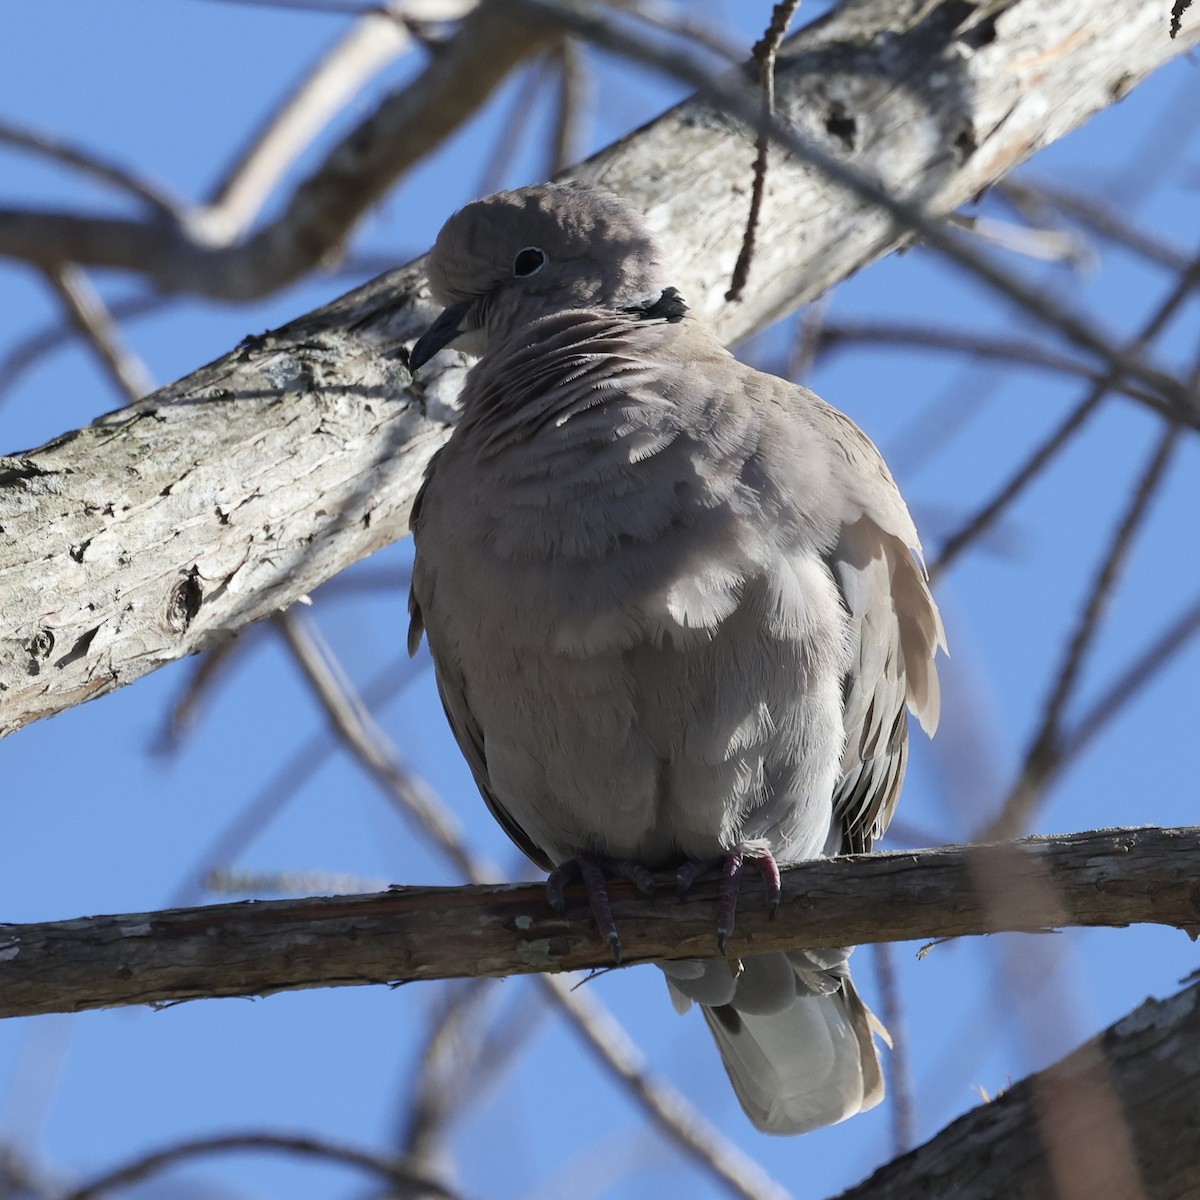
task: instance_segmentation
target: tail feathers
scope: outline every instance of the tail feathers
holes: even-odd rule
[[[741,1012],[733,1003],[702,1008],[739,1101],[752,1123],[763,1133],[796,1134],[839,1122],[879,1104],[884,1094],[883,1074],[872,1036],[878,1033],[887,1040],[886,1030],[859,997],[847,973],[840,980],[840,987],[829,994],[799,994],[785,1007],[772,1013]]]

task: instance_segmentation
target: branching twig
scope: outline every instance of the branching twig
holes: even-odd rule
[[[1146,363],[1137,344],[1122,347],[1080,314],[1054,301],[1044,290],[1007,270],[917,203],[897,197],[883,184],[803,134],[765,115],[746,93],[726,78],[715,78],[701,61],[682,51],[639,40],[616,23],[578,0],[510,0],[510,5],[622,55],[654,67],[694,87],[720,109],[768,135],[771,140],[814,168],[858,199],[887,213],[938,253],[1054,331],[1099,358],[1115,376],[1133,378],[1160,397],[1163,413],[1200,428],[1200,402],[1182,382]]]
[[[1094,413],[1103,399],[1116,385],[1118,376],[1111,370],[1092,387],[1084,398],[1034,451],[1005,484],[954,533],[945,540],[929,569],[931,579],[936,580],[964,550],[982,535]],[[1133,344],[1137,348],[1148,346],[1162,331],[1191,294],[1200,279],[1200,256],[1193,259],[1145,325]],[[1195,391],[1194,377],[1186,386],[1187,390]]]

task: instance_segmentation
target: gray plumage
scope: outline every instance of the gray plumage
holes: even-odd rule
[[[643,220],[614,197],[566,184],[505,192],[469,205],[446,224],[430,257],[430,288],[447,310],[413,352],[418,363],[450,341],[483,355],[466,380],[460,423],[432,464],[412,516],[416,547],[409,649],[426,633],[448,717],[482,794],[507,833],[536,863],[549,868],[584,852],[666,868],[743,849],[770,851],[781,864],[868,847],[890,821],[905,773],[908,706],[932,734],[940,704],[934,658],[945,637],[918,560],[919,538],[879,452],[851,421],[809,391],[741,364],[678,301]],[[722,960],[662,963],[677,1009],[700,1003],[743,1107],[759,1129],[788,1134],[831,1123],[878,1103],[884,1087],[872,1035],[882,1029],[852,989],[845,950],[748,957],[738,978]]]

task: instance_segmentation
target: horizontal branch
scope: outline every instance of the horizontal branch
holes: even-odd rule
[[[597,935],[582,892],[569,892],[569,910],[561,916],[551,911],[539,884],[515,884],[487,887],[402,887],[375,895],[228,904],[0,928],[0,1017],[311,988],[611,967],[608,945]],[[783,873],[784,902],[777,918],[769,919],[759,889],[747,885],[729,950],[739,956],[792,948],[953,937],[1003,931],[1153,923],[1200,931],[1200,890],[1194,865],[1200,860],[1200,827],[1103,831],[990,845],[849,857],[798,864]],[[651,900],[619,880],[612,885],[613,911],[622,932],[626,963],[714,956],[716,883],[701,883],[683,900],[668,887]]]
[[[454,354],[439,356],[415,386],[396,351],[420,333],[431,317],[419,264],[380,277],[327,307],[260,337],[139,403],[26,454],[0,460],[0,735],[114,689],[286,607],[339,571],[406,533],[408,509],[428,459],[448,434],[464,363]],[[776,112],[810,139],[839,151],[858,171],[934,214],[951,211],[1043,145],[1062,135],[1200,37],[1194,21],[1175,42],[1161,34],[1167,11],[1160,0],[1007,0],[979,25],[978,10],[951,0],[902,7],[893,0],[864,0],[838,9],[785,43],[776,72]],[[746,128],[697,99],[668,112],[575,172],[624,195],[643,210],[668,242],[681,290],[727,341],[746,335],[910,238],[888,213],[847,193],[812,166],[781,154],[773,161],[749,284],[741,303],[722,302],[741,243],[753,142]],[[469,20],[494,20],[490,3]]]

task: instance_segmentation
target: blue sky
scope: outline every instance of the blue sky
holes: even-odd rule
[[[445,998],[439,987],[344,989],[0,1023],[0,1134],[66,1178],[83,1177],[176,1138],[248,1128],[306,1131],[386,1149],[392,1142],[422,1028]],[[108,698],[31,727],[0,745],[6,786],[0,812],[0,916],[15,923],[166,906],[215,840],[293,754],[323,738],[323,722],[283,647],[268,628],[255,631],[179,755],[149,752],[192,663],[176,664]],[[203,196],[254,125],[343,26],[338,18],[198,2],[44,0],[7,11],[0,55],[0,118],[58,133],[155,176],[184,196]],[[1153,416],[1117,398],[1007,515],[999,537],[948,573],[939,593],[955,656],[945,667],[946,724],[932,747],[918,734],[900,818],[937,840],[954,841],[980,825],[1017,765],[1103,546],[1159,431]],[[954,942],[917,961],[915,945],[895,947],[922,1138],[1009,1081],[1049,1062],[1150,995],[1169,995],[1196,965],[1195,949],[1181,933],[1132,930]],[[544,1014],[514,1067],[479,1097],[452,1139],[463,1194],[504,1199],[565,1192],[632,1200],[680,1192],[702,1198],[724,1194],[645,1130],[640,1112],[595,1069],[573,1032]],[[891,454],[930,548],[973,509],[1080,397],[1079,385],[909,352],[840,352],[810,381]],[[1189,252],[1194,244],[1200,156],[1192,115],[1200,108],[1200,72],[1183,59],[1030,165],[1029,174],[1101,193],[1145,228]],[[804,1139],[767,1140],[744,1123],[699,1018],[678,1019],[654,970],[614,971],[588,986],[617,1013],[654,1066],[802,1200],[834,1194],[890,1157],[887,1107]],[[1037,832],[1196,821],[1198,646],[1191,645],[1064,776],[1037,817]],[[333,754],[229,865],[253,872],[331,872],[376,881],[450,883],[454,878],[345,757]],[[1200,590],[1195,514],[1200,508],[1200,453],[1187,436],[1135,550],[1085,678],[1077,712]],[[127,327],[127,337],[162,384],[349,288],[356,280],[316,276],[256,306],[222,306],[186,299]],[[379,205],[358,235],[356,251],[401,262],[424,249],[447,214],[473,194],[513,89]],[[866,269],[833,293],[833,317],[886,317],[1009,333],[1026,326],[971,283],[917,250]],[[319,593],[311,613],[360,685],[404,654],[405,594],[395,582],[411,551],[400,544],[353,571],[361,590]],[[488,817],[449,735],[425,668],[379,716],[413,767],[438,789],[484,855],[519,871],[516,853]],[[0,453],[31,447],[120,403],[84,348],[74,344],[35,363],[0,400]],[[1072,289],[1106,325],[1129,336],[1172,284],[1166,273],[1107,247],[1089,278],[1013,259],[1049,290]],[[361,1180],[342,1170],[244,1154],[203,1161],[178,1178],[222,1185],[227,1195],[337,1197],[361,1193]],[[5,150],[0,153],[0,204],[121,209],[124,202],[62,170]],[[597,148],[662,109],[677,93],[637,71],[603,62],[588,147]],[[54,298],[32,270],[0,260],[1,352],[58,319]],[[1176,367],[1195,354],[1200,316],[1195,298],[1163,339],[1161,360]],[[1001,979],[1002,950],[1037,969],[1024,997],[1042,1017],[1021,1023]],[[751,42],[770,5],[705,5]],[[911,454],[912,430],[933,411],[936,431],[953,415],[962,429],[926,453]],[[525,980],[496,986],[492,1009],[517,1012],[539,1003]],[[533,180],[545,156],[533,141],[504,182]],[[387,73],[349,115],[416,68],[415,58]],[[862,991],[877,996],[872,952],[855,957]],[[136,280],[99,277],[110,300],[137,293]],[[774,331],[755,350],[779,347],[787,331]]]

